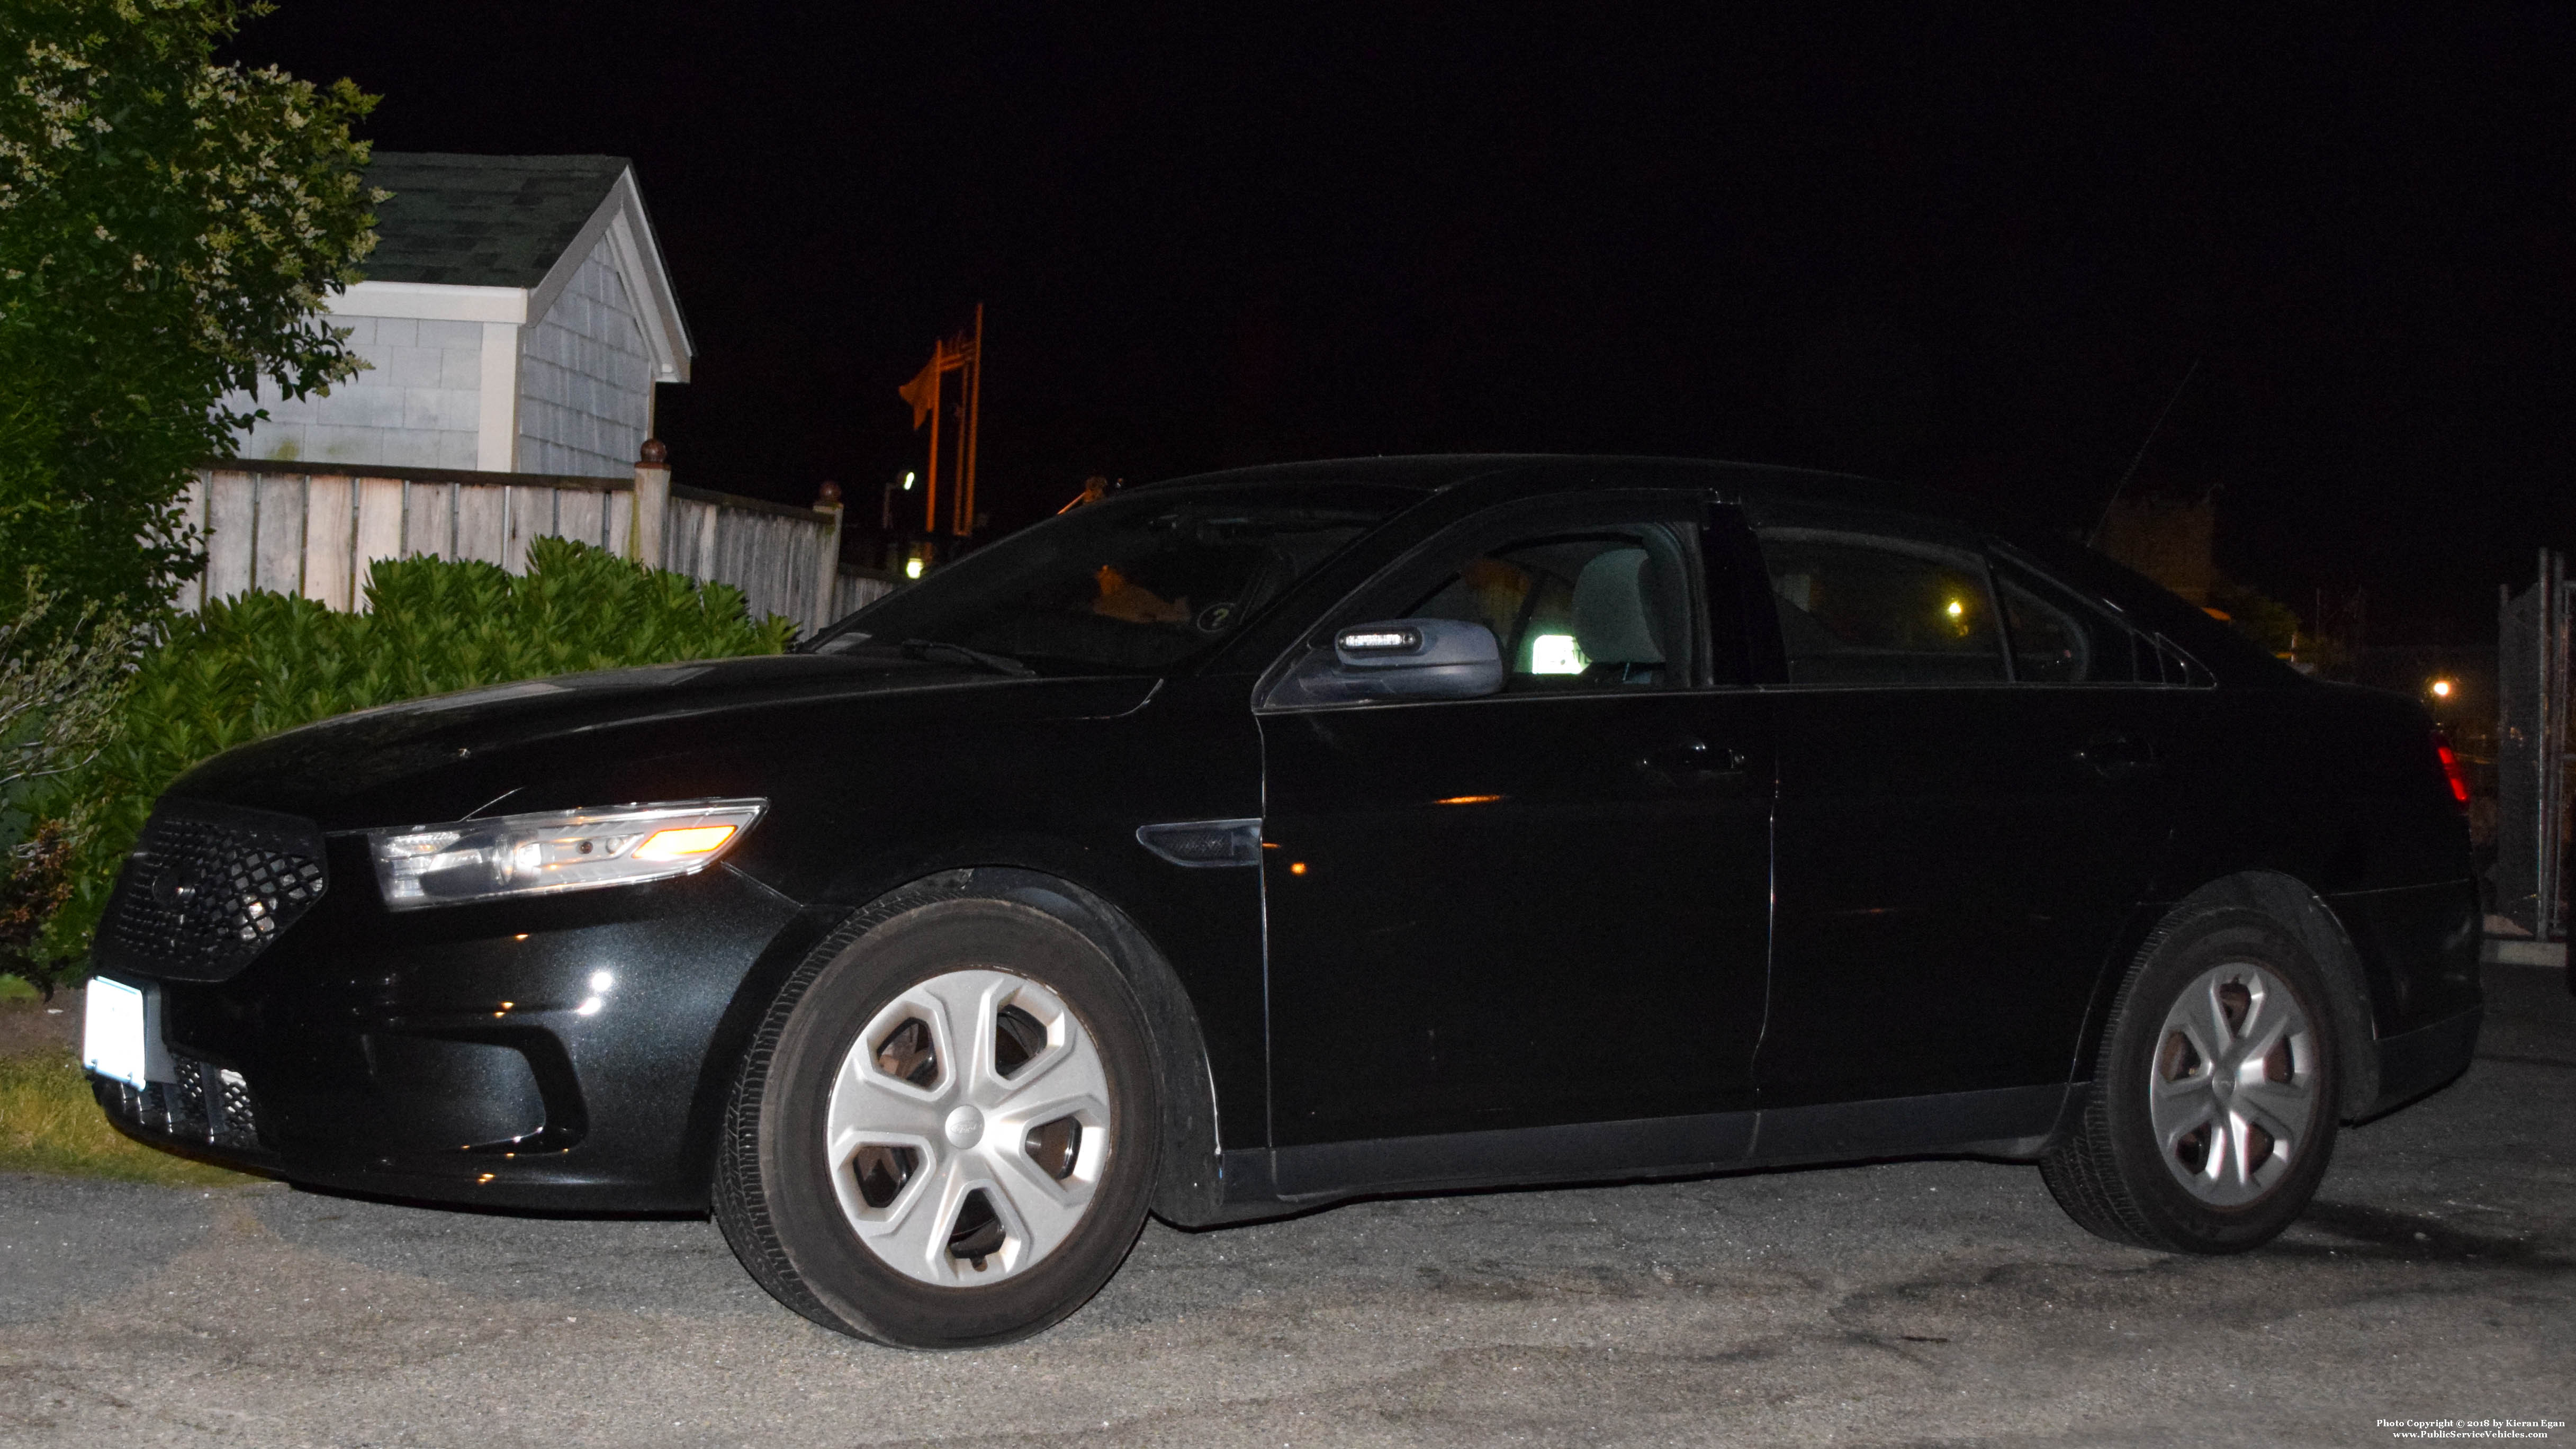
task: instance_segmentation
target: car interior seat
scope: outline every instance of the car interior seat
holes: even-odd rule
[[[1656,683],[1662,681],[1667,655],[1660,634],[1658,612],[1653,605],[1650,555],[1643,547],[1614,547],[1597,554],[1580,569],[1573,592],[1572,623],[1578,646],[1590,664],[1586,679],[1606,683]]]

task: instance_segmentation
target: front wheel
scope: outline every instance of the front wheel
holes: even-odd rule
[[[2083,1227],[2115,1241],[2171,1251],[2240,1252],[2271,1240],[2303,1211],[2327,1168],[2336,1128],[2338,1053],[2324,975],[2291,935],[2259,912],[2229,908],[2197,913],[2171,927],[2135,964],[2114,1005],[2083,1118],[2072,1133],[2041,1160],[2043,1177],[2061,1204]]]
[[[893,1345],[929,1348],[999,1343],[1040,1330],[1074,1311],[1112,1275],[1140,1232],[1155,1164],[1159,1116],[1147,1042],[1125,980],[1096,945],[1054,917],[1008,901],[949,898],[898,913],[800,971],[773,1006],[738,1079],[718,1168],[715,1215],[737,1255],[773,1297],[829,1328]]]

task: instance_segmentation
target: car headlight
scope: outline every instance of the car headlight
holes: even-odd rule
[[[721,799],[519,814],[450,823],[367,830],[369,849],[386,906],[394,911],[646,882],[689,874],[714,862],[758,820],[767,806],[762,799]]]

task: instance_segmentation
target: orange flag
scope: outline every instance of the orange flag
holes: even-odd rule
[[[942,370],[944,348],[935,343],[932,359],[913,380],[899,388],[899,395],[913,407],[914,425],[917,430],[931,415],[935,407],[940,375]]]

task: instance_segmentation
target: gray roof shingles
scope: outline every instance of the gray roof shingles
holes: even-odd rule
[[[545,277],[630,163],[624,158],[605,156],[493,156],[378,151],[367,168],[365,182],[395,194],[375,207],[379,245],[360,266],[368,280],[464,285],[534,287]]]

